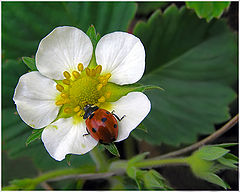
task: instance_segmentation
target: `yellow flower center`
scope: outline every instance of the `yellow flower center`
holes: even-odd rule
[[[71,74],[67,71],[64,71],[63,74],[65,78],[57,83],[56,88],[61,93],[59,97],[57,97],[55,104],[62,107],[62,111],[66,114],[78,118],[82,117],[84,114],[84,107],[88,104],[98,105],[98,108],[102,104],[111,96],[111,92],[107,91],[105,87],[111,75],[110,73],[105,74],[101,74],[102,69],[102,65],[98,65],[93,69],[89,69],[88,67],[84,69],[83,64],[79,63],[78,66],[78,71],[72,71]]]

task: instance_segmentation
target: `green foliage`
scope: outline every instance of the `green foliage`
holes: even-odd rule
[[[166,190],[171,189],[168,185],[167,181],[156,171],[154,170],[144,171],[146,170],[141,170],[135,167],[135,164],[144,160],[149,153],[150,152],[147,152],[140,154],[132,158],[128,161],[127,166],[126,172],[130,178],[134,179],[136,182],[139,190],[148,189],[152,190],[155,189],[162,189]]]
[[[33,133],[27,138],[26,145],[27,146],[34,141],[41,138],[41,136],[43,129],[35,129],[31,132]]]
[[[212,161],[210,160],[215,160],[223,156],[229,152],[230,150],[225,149],[221,147],[209,146],[205,146],[198,150],[198,157],[202,159]]]
[[[143,175],[144,182],[146,189],[152,190],[155,189],[169,190],[172,189],[169,185],[165,178],[164,178],[156,171],[152,169],[148,171]]]
[[[35,63],[35,59],[30,57],[22,57],[23,62],[26,64],[31,71],[37,71],[36,64]]]
[[[229,8],[230,4],[230,2],[226,2],[226,1],[224,2],[186,2],[187,7],[193,9],[195,11],[199,18],[204,18],[209,22],[214,18],[220,18],[224,11]]]
[[[156,189],[167,190],[171,189],[168,184],[167,182],[157,171],[153,170],[152,169],[147,171],[138,169],[136,167],[132,166],[127,169],[127,173],[129,177],[135,180],[137,184],[139,190],[143,190],[145,189],[152,190]]]
[[[136,4],[131,2],[33,2],[3,2],[2,7],[2,26],[3,48],[5,51],[5,58],[12,58],[21,57],[24,55],[30,56],[35,54],[39,41],[56,27],[59,26],[74,26],[79,28],[84,31],[87,31],[88,27],[93,24],[101,35],[115,31],[126,31],[131,19],[133,18],[136,11]]]
[[[227,169],[236,169],[237,167],[238,166],[234,165],[238,163],[238,158],[229,152],[231,151],[221,147],[217,147],[217,145],[209,145],[203,147],[196,151],[188,158],[188,162],[193,172],[196,176],[209,182],[213,183],[222,187],[225,189],[230,188],[228,184],[223,181],[220,177],[215,174],[216,173],[222,170]],[[224,145],[228,146],[228,143]]]
[[[14,93],[15,88],[17,84],[18,80],[20,76],[27,72],[27,67],[19,60],[4,60],[2,63],[2,102],[2,108],[16,107],[15,106],[13,100],[12,100]]]
[[[56,162],[48,153],[40,140],[36,140],[32,143],[26,147],[25,143],[27,138],[29,137],[29,134],[33,129],[29,127],[21,120],[19,116],[16,112],[15,108],[7,108],[2,110],[2,132],[3,140],[2,138],[3,146],[3,150],[7,151],[10,158],[16,158],[25,156],[31,158],[33,161],[35,166],[41,170],[44,171],[51,169],[64,168],[68,167],[66,160],[60,162]],[[71,159],[71,167],[77,167],[83,164],[86,165],[92,165],[94,164],[89,154],[78,156],[73,156]]]
[[[88,29],[86,33],[89,37],[90,38],[93,45],[94,51],[95,49],[97,44],[101,37],[99,33],[96,33],[96,30],[94,26],[92,24]]]
[[[157,9],[164,7],[167,5],[167,2],[138,2],[138,6],[137,13],[140,14],[146,15]]]
[[[103,144],[101,145],[105,147],[104,148],[108,150],[109,152],[115,156],[120,157],[120,155],[117,148],[114,143],[111,143],[107,144]]]
[[[152,85],[143,85],[138,83],[127,85],[119,85],[111,82],[106,85],[106,90],[109,90],[111,92],[111,96],[110,97],[107,101],[112,102],[114,102],[120,99],[121,97],[126,95],[131,92],[144,92],[148,90],[155,89],[162,91],[164,90],[161,87]]]
[[[152,106],[151,111],[143,123],[148,128],[148,134],[134,129],[133,135],[152,144],[159,144],[164,143],[177,146],[183,143],[192,143],[196,141],[199,134],[211,134],[214,130],[214,124],[224,122],[230,118],[228,106],[237,96],[230,87],[237,79],[236,59],[237,53],[236,49],[237,45],[233,34],[229,29],[224,21],[218,20],[214,23],[207,23],[203,20],[198,19],[192,12],[184,7],[179,10],[176,6],[169,6],[164,13],[156,11],[147,22],[138,22],[134,30],[134,34],[141,39],[145,47],[146,53],[146,73],[140,82],[144,84],[153,84],[161,87],[166,91],[160,92],[153,90],[146,93],[151,101]]]
[[[156,10],[146,22],[138,22],[134,29],[134,33],[143,42],[146,52],[146,69],[144,77],[139,84],[120,86],[110,83],[108,88],[112,89],[111,101],[114,101],[132,91],[146,92],[152,103],[152,109],[150,114],[145,120],[133,133],[136,138],[145,140],[150,143],[158,145],[164,143],[177,146],[183,143],[191,143],[196,141],[199,134],[211,134],[214,130],[214,124],[221,123],[229,118],[228,106],[236,96],[231,86],[237,79],[236,63],[237,59],[237,46],[236,39],[223,20],[216,20],[207,24],[204,19],[199,19],[192,11],[184,7],[179,10],[176,6],[170,6],[162,14],[160,9],[168,4],[164,2],[157,2],[145,3],[140,2],[138,8],[138,14],[142,16],[147,15]],[[75,26],[86,32],[90,38],[95,48],[100,36],[113,31],[126,31],[135,14],[137,8],[136,3],[128,2],[38,2],[2,2],[2,37],[3,47],[2,54],[3,58],[2,67],[2,141],[3,151],[7,152],[10,158],[26,157],[31,159],[39,171],[46,171],[43,177],[32,179],[13,180],[10,185],[2,190],[34,190],[37,184],[57,175],[63,175],[95,172],[95,166],[89,154],[79,156],[68,154],[63,162],[58,162],[49,156],[40,139],[42,130],[34,130],[30,136],[31,129],[19,117],[12,99],[19,77],[30,70],[37,70],[33,57],[21,57],[25,56],[33,56],[41,39],[58,26]],[[216,173],[225,169],[237,169],[238,158],[223,148],[236,145],[236,143],[228,143],[203,147],[192,154],[187,161],[196,176],[207,181],[218,185],[226,189],[230,188]],[[123,170],[130,176],[126,179],[120,175],[112,189],[119,189],[166,190],[171,189],[165,179],[156,170],[142,170],[136,166],[143,162],[147,163],[146,157],[149,153],[144,153],[134,157],[128,161],[124,160],[113,161],[110,166],[109,171]],[[209,21],[214,17],[219,18],[225,9],[229,8],[230,2],[209,2],[205,3],[187,2],[187,7],[195,10],[198,16]],[[84,181],[66,183],[60,181],[59,189],[70,189],[74,187],[82,189]],[[104,147],[114,155],[120,156],[115,144]],[[77,168],[67,173],[63,173],[70,167]],[[49,169],[60,169],[48,174]],[[107,170],[110,162],[106,161]]]

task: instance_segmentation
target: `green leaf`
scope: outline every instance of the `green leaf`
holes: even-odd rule
[[[27,138],[26,145],[27,146],[34,141],[41,138],[41,136],[43,129],[35,129],[31,132],[33,133]]]
[[[148,128],[148,134],[135,130],[135,135],[152,144],[158,145],[164,143],[178,147],[181,143],[188,144],[195,142],[200,134],[209,134],[214,132],[214,125],[228,120],[230,117],[228,106],[237,96],[230,86],[237,80],[237,42],[234,35],[229,29],[225,22],[219,19],[215,22],[207,23],[203,20],[198,19],[194,13],[184,7],[179,10],[176,6],[170,6],[162,13],[158,10],[151,16],[147,22],[141,22],[137,23],[133,33],[140,38],[144,45],[146,53],[146,69],[145,74],[139,83],[146,84],[153,84],[163,88],[165,92],[160,92],[153,90],[146,93],[151,102],[151,111],[142,123]]]
[[[35,189],[36,184],[35,183],[33,179],[29,179],[28,178],[24,179],[16,179],[10,182],[11,185],[16,186],[16,187],[19,191],[19,189],[31,190]]]
[[[143,176],[144,182],[144,184],[146,188],[151,190],[156,189],[168,190],[172,188],[170,187],[169,186],[169,185],[166,180],[166,179],[161,176],[157,171],[153,170],[151,170],[147,171]]]
[[[230,153],[226,153],[228,154],[224,155],[224,158],[230,159],[236,162],[237,163],[239,159],[238,158],[238,157]]]
[[[2,7],[2,44],[5,51],[5,58],[14,58],[21,57],[24,55],[30,56],[35,55],[40,40],[52,31],[55,27],[62,26],[74,26],[86,32],[90,25],[93,24],[101,35],[115,31],[126,31],[135,14],[137,8],[136,3],[130,2],[3,2]]]
[[[140,154],[139,154],[136,156],[135,156],[128,161],[128,165],[131,166],[140,161],[144,160],[145,159],[148,154],[149,156],[149,152],[145,152]]]
[[[220,18],[224,11],[229,8],[230,4],[230,2],[226,2],[227,1],[223,2],[186,2],[187,7],[195,10],[195,11],[199,18],[205,18],[208,22],[210,21],[214,18]]]
[[[215,144],[210,146],[222,147],[222,148],[235,146],[239,144],[237,143],[224,143],[220,144]]]
[[[115,156],[120,157],[120,155],[117,148],[114,143],[111,143],[107,144],[102,144],[104,147],[106,149],[112,154]]]
[[[35,59],[30,57],[22,57],[23,62],[26,64],[31,71],[37,71],[36,64],[35,63]]]
[[[140,123],[136,128],[137,129],[143,131],[143,132],[148,133],[147,127],[142,124],[144,123]]]
[[[15,88],[18,82],[19,77],[25,73],[27,72],[27,67],[19,60],[4,60],[2,64],[2,102],[2,107],[5,108],[11,107],[15,107],[13,100],[13,96]]]
[[[237,169],[238,167],[239,166],[235,165],[237,162],[231,159],[227,159],[227,158],[222,157],[218,159],[219,163],[221,163],[221,164],[226,166],[230,168]]]
[[[201,148],[196,152],[199,158],[210,161],[215,160],[223,156],[229,152],[230,150],[225,149],[220,147],[210,146],[205,146]]]
[[[220,163],[228,167],[232,168],[237,169],[237,165],[234,164],[238,164],[238,157],[230,153],[228,153],[222,157],[218,159],[219,163]]]
[[[137,167],[132,166],[130,167],[128,167],[126,171],[127,171],[128,176],[136,181],[137,185],[139,190],[142,190],[144,186],[143,176],[146,171],[142,171],[142,170],[135,168]]]
[[[138,5],[137,14],[141,14],[146,15],[157,9],[165,7],[167,4],[167,2],[138,2]]]
[[[97,44],[101,37],[99,33],[96,33],[96,30],[94,26],[92,24],[88,29],[86,34],[88,35],[91,40],[91,41],[93,45],[94,51],[95,49]]]
[[[65,157],[66,161],[69,166],[71,166],[71,164],[70,160],[72,156],[72,154],[67,154]]]
[[[145,92],[147,90],[156,89],[162,91],[164,90],[161,87],[152,85],[144,85],[136,83],[135,84],[125,85],[120,85],[113,83],[109,83],[104,87],[106,87],[106,91],[112,92],[110,98],[106,101],[110,102],[114,102],[120,99],[121,97],[126,95],[131,92]]]
[[[228,189],[230,188],[229,185],[224,182],[220,177],[213,173],[209,172],[207,173],[201,178],[209,182],[220,186],[224,188],[224,189]]]

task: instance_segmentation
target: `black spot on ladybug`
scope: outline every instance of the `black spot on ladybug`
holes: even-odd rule
[[[92,113],[89,118],[89,119],[93,119],[92,118],[94,115],[94,113]]]
[[[106,114],[110,114],[111,113],[107,111]]]
[[[92,128],[92,132],[94,132],[95,134],[96,130],[95,128],[94,128]]]
[[[103,140],[101,139],[99,139],[99,141],[102,145],[103,144]]]
[[[117,128],[117,124],[114,124],[114,128]]]
[[[104,122],[108,119],[104,117],[104,118],[101,119],[102,122]]]

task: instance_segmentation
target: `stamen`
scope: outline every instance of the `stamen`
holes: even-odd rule
[[[103,85],[106,85],[108,81],[109,80],[104,79],[102,82]]]
[[[54,103],[58,106],[59,106],[64,104],[64,100],[59,100]]]
[[[96,76],[96,71],[97,70],[93,69],[91,71],[91,76]]]
[[[66,79],[65,79],[61,81],[63,82],[63,83],[67,85],[70,85],[70,80]]]
[[[82,109],[81,111],[78,112],[77,115],[78,116],[80,117],[83,113]]]
[[[80,73],[76,71],[73,71],[72,74],[75,78],[76,79],[78,79],[80,77]]]
[[[97,65],[96,69],[94,70],[96,70],[96,74],[100,74],[102,70],[102,66],[101,65]]]
[[[104,76],[100,76],[98,77],[99,81],[103,81],[105,78]]]
[[[111,77],[111,74],[109,73],[108,72],[105,76],[107,80]]]
[[[106,97],[102,96],[98,99],[98,102],[102,103],[105,102],[105,98]]]
[[[86,68],[86,73],[89,77],[91,74],[90,75],[91,72],[89,68]]]
[[[68,94],[64,93],[61,93],[61,97],[66,98],[68,98]]]
[[[69,107],[66,107],[64,110],[65,113],[71,113],[72,111],[73,110]]]
[[[106,91],[105,96],[107,99],[110,98],[111,94],[111,92],[107,92]]]
[[[59,92],[61,92],[65,89],[64,88],[62,85],[58,84],[57,83],[56,88]]]
[[[70,79],[71,77],[70,73],[66,71],[64,71],[63,74],[66,79]]]
[[[78,69],[81,73],[83,70],[83,65],[84,64],[80,63],[78,65]]]
[[[80,110],[80,106],[78,106],[74,108],[74,112],[79,112]]]
[[[97,91],[100,91],[103,86],[102,84],[98,84],[97,87]]]
[[[62,101],[64,101],[64,104],[70,103],[72,101],[70,99],[66,98]]]

